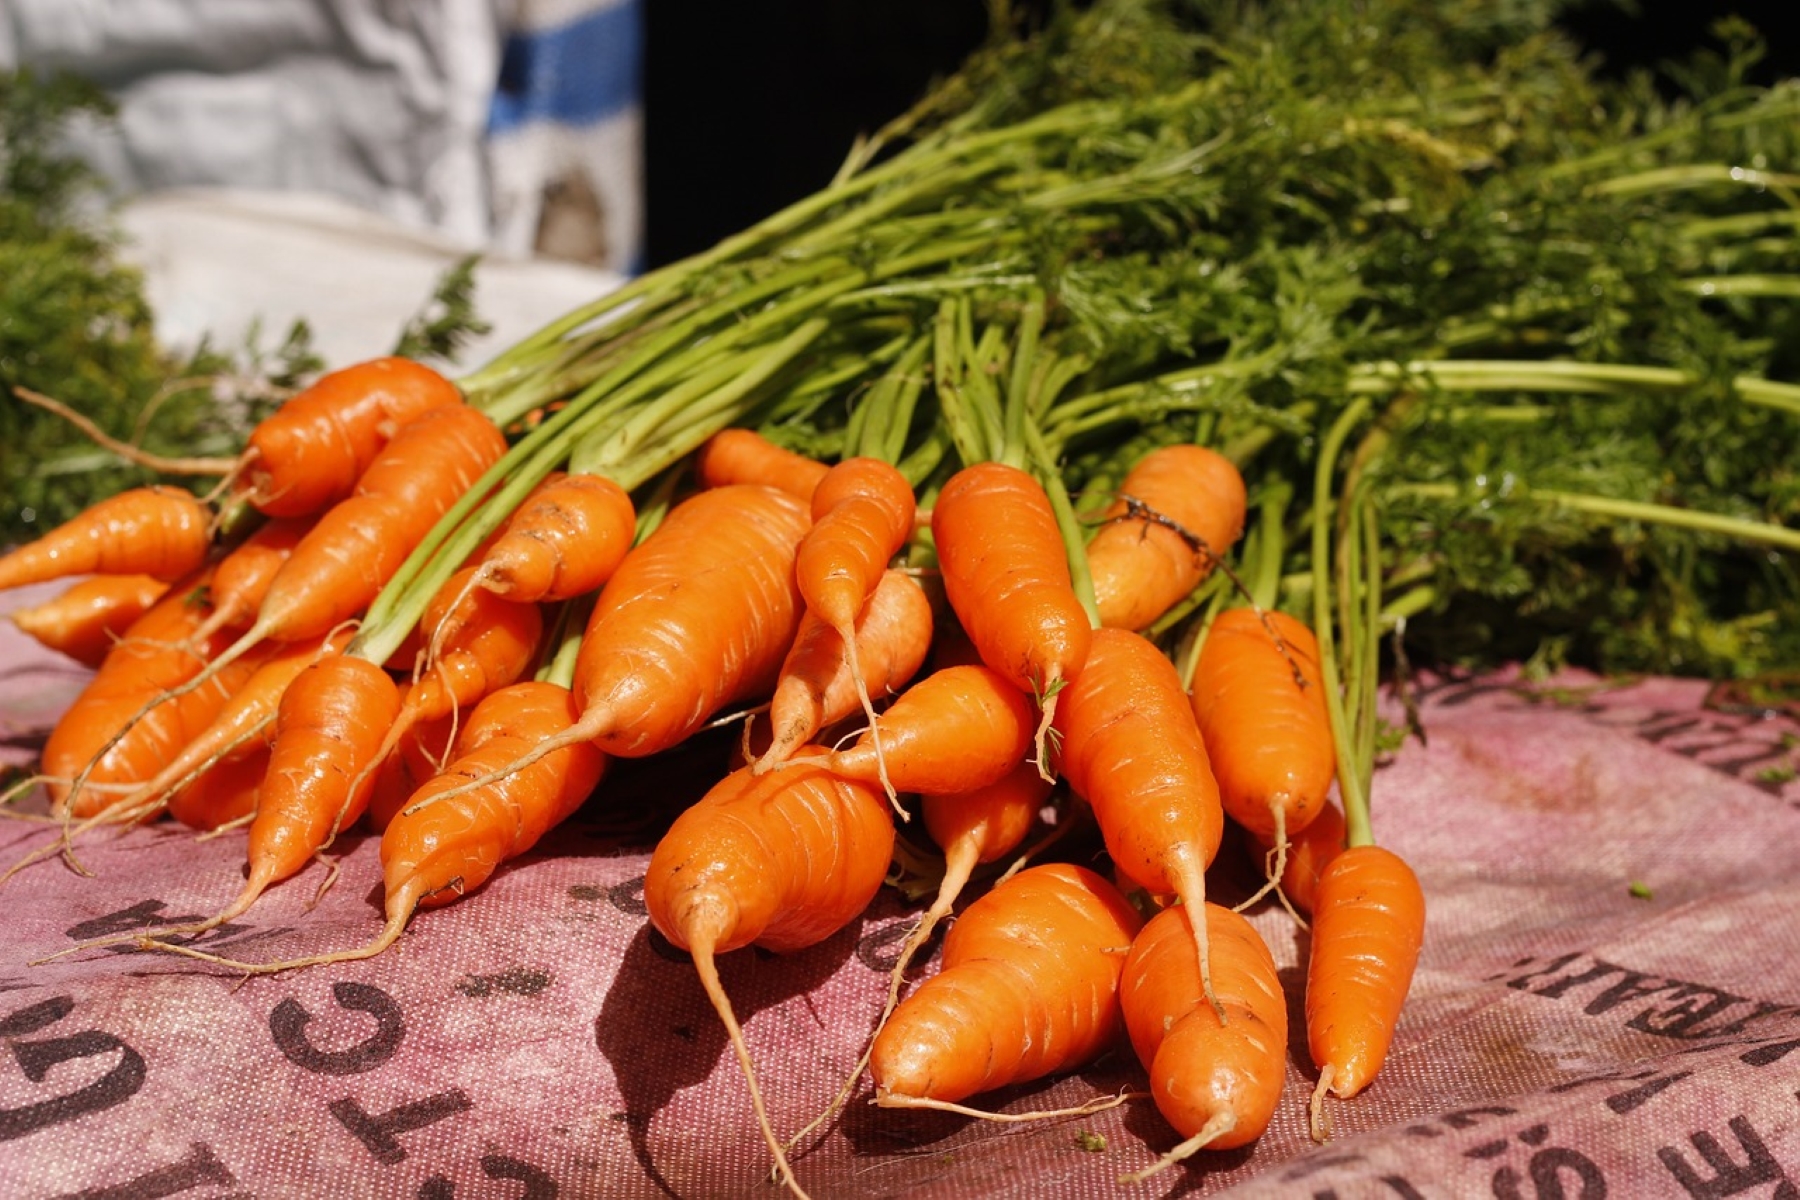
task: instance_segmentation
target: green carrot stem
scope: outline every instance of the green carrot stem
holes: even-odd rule
[[[1336,465],[1351,430],[1367,416],[1370,406],[1367,397],[1356,397],[1336,417],[1321,443],[1315,465],[1311,535],[1313,627],[1319,647],[1321,680],[1337,751],[1339,788],[1345,811],[1348,844],[1352,846],[1373,843],[1368,807],[1367,782],[1360,773],[1359,758],[1352,741],[1354,732],[1346,711],[1335,630],[1341,615],[1334,613],[1333,602],[1336,592],[1332,584],[1332,526],[1335,507],[1332,481]]]

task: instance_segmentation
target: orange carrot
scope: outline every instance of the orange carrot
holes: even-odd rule
[[[1093,630],[1074,592],[1064,547],[1051,504],[1042,486],[1025,471],[993,461],[962,468],[944,485],[933,507],[931,525],[948,600],[985,663],[1040,700],[1043,714],[1037,737],[1039,767],[1050,774],[1044,742],[1055,713],[1057,691],[1077,676],[1086,659]]]
[[[385,827],[381,842],[386,921],[380,934],[362,946],[279,962],[246,963],[182,945],[142,938],[139,945],[254,973],[274,973],[318,964],[372,957],[396,942],[417,909],[450,903],[485,883],[500,865],[526,854],[545,834],[581,806],[603,775],[608,758],[588,742],[569,743],[517,770],[499,770],[569,728],[575,713],[568,690],[555,683],[521,682],[488,696],[472,715],[467,731],[477,748],[459,753],[448,769],[423,785]],[[464,784],[492,777],[493,782],[470,789]],[[185,932],[192,926],[162,932]]]
[[[1153,893],[1171,892],[1196,911],[1205,898],[1204,871],[1218,853],[1225,821],[1206,749],[1175,666],[1146,638],[1129,630],[1097,629],[1085,668],[1065,692],[1056,727],[1061,736],[1061,772],[1072,788],[1090,804],[1111,858],[1124,877]],[[1209,980],[1203,928],[1195,928],[1201,980]]]
[[[735,484],[755,484],[779,489],[808,502],[829,469],[828,465],[775,444],[752,430],[732,427],[713,434],[695,453],[695,472],[701,488],[711,488]]]
[[[996,671],[985,666],[949,667],[920,679],[901,693],[883,715],[886,774],[901,791],[948,794],[973,791],[997,783],[1030,753],[1034,726],[1029,697]],[[883,776],[873,740],[867,731],[852,746],[791,757],[789,764],[816,764],[842,777],[878,784]]]
[[[614,481],[596,474],[554,473],[528,495],[481,556],[478,584],[514,601],[558,601],[584,595],[604,585],[631,547],[636,533],[635,509],[629,494]]]
[[[781,763],[826,728],[863,707],[841,633],[810,611],[802,616],[793,644],[783,662],[768,711],[772,742],[756,762],[759,773]],[[934,620],[930,602],[915,578],[899,570],[887,570],[855,623],[854,643],[866,690],[885,695],[904,686],[918,672],[931,648]]]
[[[380,763],[371,790],[367,814],[368,824],[378,832],[384,831],[398,813],[406,807],[417,790],[446,769],[453,746],[468,729],[468,718],[459,720],[459,715],[446,715],[433,719],[415,722]],[[472,743],[468,749],[478,748],[479,743]]]
[[[205,561],[211,546],[211,513],[203,501],[184,489],[168,486],[147,486],[120,492],[102,500],[41,537],[0,556],[0,590],[85,574],[129,575],[144,574],[171,582],[197,570]]]
[[[1320,877],[1315,901],[1305,1003],[1309,1050],[1320,1075],[1311,1104],[1313,1136],[1324,1138],[1322,1099],[1327,1092],[1348,1100],[1366,1088],[1383,1065],[1410,985],[1424,936],[1425,902],[1417,877],[1403,859],[1385,848],[1365,843],[1348,848],[1334,858]]]
[[[171,817],[192,829],[209,832],[244,821],[256,812],[261,787],[266,775],[270,754],[267,744],[259,741],[240,755],[221,758],[170,795],[166,807]]]
[[[1323,808],[1336,770],[1336,750],[1321,676],[1317,644],[1309,628],[1293,616],[1274,610],[1235,608],[1219,613],[1207,632],[1190,686],[1193,709],[1210,755],[1226,813],[1255,837],[1274,845],[1277,857],[1270,871],[1270,887],[1284,872],[1287,840],[1307,827]]]
[[[8,616],[19,629],[47,648],[63,654],[88,667],[97,667],[127,628],[165,593],[169,584],[148,574],[101,575],[78,581],[50,600],[11,612]]]
[[[403,358],[389,357],[367,361],[326,374],[282,405],[250,433],[243,456],[243,487],[254,506],[269,516],[304,516],[317,513],[351,495],[362,475],[394,434],[425,411],[462,402],[456,386],[426,366]]]
[[[876,1038],[870,1062],[878,1104],[891,1107],[933,1107],[968,1112],[955,1103],[972,1095],[1079,1067],[1110,1047],[1124,1030],[1117,998],[1122,969],[1141,919],[1114,885],[1088,869],[1066,864],[1049,864],[1028,869],[999,884],[964,910],[944,939],[941,970],[900,1003]]]
[[[1285,1079],[1287,1046],[1287,1007],[1273,959],[1261,936],[1242,916],[1215,904],[1167,908],[1153,917],[1134,941],[1124,971],[1119,997],[1134,1051],[1149,1072],[1155,1106],[1185,1140],[1149,1168],[1126,1177],[1127,1182],[1138,1181],[1204,1148],[1227,1149],[1248,1145],[1266,1130],[1280,1099]],[[1210,1004],[1190,950],[1197,937],[1191,917],[1195,911],[1204,911],[1205,940],[1212,948],[1214,1002]]]
[[[1264,871],[1278,876],[1282,895],[1301,913],[1311,913],[1315,908],[1319,882],[1325,869],[1345,848],[1346,823],[1343,813],[1334,803],[1328,801],[1303,831],[1291,837],[1283,869],[1276,871],[1272,865],[1278,848],[1260,839],[1254,839],[1264,854]]]
[[[813,767],[795,766],[759,777],[747,767],[734,771],[679,817],[655,847],[645,877],[644,898],[652,924],[677,946],[690,951],[703,986],[726,1028],[750,1089],[752,1104],[781,1176],[797,1194],[800,1190],[768,1119],[742,1032],[717,974],[716,956],[751,944],[786,954],[829,938],[863,911],[882,884],[893,848],[894,824],[884,797],[873,786],[840,778]]]
[[[1192,444],[1175,444],[1151,451],[1133,465],[1120,486],[1121,497],[1104,513],[1104,523],[1089,541],[1086,555],[1102,625],[1142,631],[1199,585],[1242,532],[1246,511],[1246,488],[1240,473],[1230,460],[1212,450]]]
[[[253,620],[275,576],[313,522],[306,518],[289,518],[267,521],[218,561],[209,590],[213,613],[195,634],[196,640],[203,640],[218,629],[241,629]]]

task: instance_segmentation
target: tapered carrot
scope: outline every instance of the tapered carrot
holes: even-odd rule
[[[695,454],[695,473],[701,486],[707,488],[738,484],[756,484],[779,489],[810,502],[814,491],[830,469],[827,464],[777,445],[753,430],[732,427],[709,437]]]
[[[7,614],[19,629],[44,646],[89,667],[97,667],[128,627],[148,610],[167,591],[168,583],[148,574],[101,575],[79,580],[49,600]]]
[[[1366,1088],[1383,1066],[1416,965],[1425,930],[1425,901],[1416,875],[1398,854],[1372,844],[1353,845],[1334,858],[1321,874],[1315,899],[1305,1001],[1309,1050],[1321,1073],[1311,1103],[1313,1136],[1324,1138],[1323,1097],[1328,1092],[1348,1100]]]
[[[566,600],[589,593],[604,584],[633,545],[636,530],[635,511],[629,493],[613,481],[601,475],[556,472],[549,477],[524,500],[481,556],[476,576],[477,584],[516,602]]]
[[[1126,1183],[1139,1181],[1203,1148],[1228,1149],[1247,1145],[1265,1132],[1279,1102],[1285,1080],[1287,1044],[1287,1006],[1273,959],[1261,936],[1242,916],[1213,903],[1197,906],[1181,905],[1160,911],[1138,934],[1124,968],[1119,997],[1135,1054],[1149,1072],[1155,1106],[1185,1140],[1149,1168],[1125,1177]],[[1190,951],[1197,935],[1192,916],[1204,911],[1205,940],[1212,950],[1212,981],[1203,984]],[[1208,986],[1216,998],[1208,1004]]]
[[[1126,954],[1142,920],[1116,887],[1094,872],[1066,863],[1027,868],[968,905],[944,939],[941,970],[901,1002],[876,1038],[870,1062],[878,1104],[890,1107],[935,1107],[967,1112],[957,1102],[970,1096],[1081,1066],[1111,1046],[1124,1030],[1117,995]]]
[[[143,574],[172,582],[202,567],[211,547],[212,513],[205,503],[187,490],[170,486],[147,486],[120,492],[101,500],[62,525],[0,557],[0,590],[86,574],[130,575]]]
[[[1246,486],[1232,461],[1206,447],[1176,443],[1149,452],[1131,467],[1120,486],[1121,498],[1105,511],[1103,523],[1087,544],[1087,558],[1102,625],[1142,631],[1199,585],[1241,534],[1246,512]]]
[[[1028,473],[995,461],[964,467],[946,483],[933,505],[931,525],[948,601],[985,663],[1040,700],[1043,715],[1036,739],[1040,769],[1050,774],[1044,740],[1054,718],[1058,691],[1079,673],[1087,657],[1092,632],[1089,620],[1074,592],[1064,546],[1051,504],[1042,486]]]
[[[675,821],[653,852],[644,882],[644,898],[652,924],[677,946],[690,951],[702,983],[722,1021],[745,1074],[754,1109],[780,1175],[796,1193],[802,1193],[769,1122],[743,1035],[717,973],[715,956],[753,944],[778,953],[794,952],[830,937],[866,909],[885,876],[893,845],[894,825],[885,799],[876,787],[834,776],[818,768],[798,765],[760,776],[746,767],[731,773]]]
[[[803,615],[792,645],[782,665],[768,711],[771,743],[755,764],[759,772],[783,762],[826,727],[855,713],[863,704],[841,633],[810,612]],[[930,650],[935,621],[929,600],[916,579],[901,570],[887,570],[855,623],[854,641],[866,691],[886,695],[904,686],[919,670]]]
[[[395,815],[405,808],[418,789],[445,770],[451,759],[451,753],[468,729],[470,717],[458,713],[414,723],[380,762],[372,785],[366,817],[368,825],[378,832],[384,831]],[[406,691],[403,686],[403,704]],[[474,743],[468,749],[478,748]]]
[[[256,812],[261,786],[266,776],[270,754],[268,744],[258,741],[238,755],[219,759],[172,793],[165,804],[170,816],[193,830],[209,832],[245,821]]]
[[[861,664],[855,632],[857,621],[883,578],[891,560],[912,536],[916,503],[911,484],[895,466],[874,457],[852,457],[834,464],[817,485],[811,499],[813,524],[799,546],[796,564],[797,582],[808,612],[816,615],[839,634],[855,690],[869,722],[869,733],[879,768],[883,761],[879,722]],[[882,783],[891,798],[896,794],[883,769]]]
[[[267,521],[220,559],[214,572],[209,591],[213,612],[195,633],[196,640],[202,640],[218,629],[243,629],[253,620],[275,576],[312,524],[311,518],[288,518]]]
[[[1276,848],[1269,887],[1284,873],[1287,839],[1305,829],[1323,809],[1338,763],[1320,669],[1317,644],[1309,628],[1297,619],[1279,611],[1245,607],[1221,611],[1208,629],[1190,686],[1194,712],[1209,752],[1225,812],[1243,828]]]
[[[1283,870],[1276,872],[1272,866],[1277,852],[1275,845],[1260,839],[1252,839],[1263,853],[1262,864],[1264,871],[1277,876],[1283,897],[1299,912],[1309,914],[1315,910],[1318,885],[1325,869],[1345,848],[1346,825],[1344,815],[1334,803],[1328,801],[1305,829],[1290,839]]]
[[[249,434],[241,460],[241,485],[252,504],[269,516],[304,516],[320,512],[351,495],[363,474],[395,433],[425,411],[462,403],[461,392],[438,372],[406,358],[388,357],[366,361],[324,375],[264,419]]]
[[[1175,666],[1145,637],[1127,630],[1095,630],[1091,652],[1080,676],[1065,691],[1055,726],[1061,736],[1061,772],[1075,792],[1089,802],[1114,865],[1130,880],[1153,893],[1173,893],[1196,911],[1205,898],[1204,871],[1219,851],[1224,817],[1206,748]],[[1198,965],[1207,996],[1212,998],[1204,925],[1196,926]]]
[[[945,668],[917,680],[901,693],[883,714],[885,752],[881,761],[867,731],[848,747],[798,754],[787,762],[819,765],[842,777],[880,784],[884,760],[887,776],[901,791],[946,794],[972,791],[996,783],[1029,755],[1035,726],[1029,697],[991,667],[977,665]]]
[[[578,809],[600,780],[609,759],[585,741],[566,745],[514,771],[496,771],[568,728],[576,714],[567,689],[555,683],[527,681],[492,694],[478,706],[465,731],[475,745],[418,790],[386,826],[381,842],[386,921],[380,933],[365,945],[289,960],[253,964],[142,936],[140,946],[186,956],[251,973],[274,973],[318,964],[372,957],[396,942],[417,909],[450,903],[485,883],[502,864],[526,854],[543,835]],[[471,789],[465,783],[491,777],[493,781]]]

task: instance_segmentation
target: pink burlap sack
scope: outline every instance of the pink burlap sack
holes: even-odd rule
[[[1550,688],[1501,677],[1422,684],[1419,700],[1428,742],[1409,741],[1376,776],[1376,836],[1414,863],[1430,903],[1426,947],[1388,1065],[1363,1097],[1329,1104],[1333,1138],[1313,1144],[1304,1117],[1314,1078],[1298,1023],[1306,934],[1272,901],[1251,910],[1290,986],[1295,1028],[1285,1098],[1273,1126],[1252,1148],[1201,1155],[1138,1186],[1118,1183],[1179,1140],[1144,1099],[1080,1118],[1012,1124],[870,1107],[866,1085],[842,1118],[795,1157],[799,1181],[816,1197],[1616,1197],[1794,1197],[1800,1180],[1800,894],[1800,793],[1793,721],[1707,707],[1704,683],[1563,678]],[[0,884],[0,1195],[8,1197],[711,1197],[773,1192],[743,1077],[689,962],[648,929],[640,892],[649,848],[623,808],[705,787],[711,767],[697,756],[686,780],[657,775],[603,790],[579,816],[480,891],[416,918],[398,946],[376,959],[260,978],[121,946],[28,964],[80,941],[212,913],[235,893],[242,874],[242,833],[205,840],[169,824],[86,837],[77,847],[91,879],[46,860]],[[789,1135],[827,1103],[855,1061],[883,996],[885,974],[917,908],[886,890],[858,924],[792,957],[740,950],[722,962],[778,1132]],[[315,906],[324,866],[311,869],[199,944],[250,960],[282,958],[364,942],[380,928],[377,841],[361,835],[340,842],[342,876]],[[83,674],[0,630],[0,734],[11,762],[25,762]],[[1145,1084],[1127,1049],[1074,1076],[981,1098],[1003,1112],[1058,1108]],[[1242,895],[1256,882],[1248,858],[1229,848],[1212,874],[1220,898]],[[0,825],[9,863],[52,835],[39,824]]]

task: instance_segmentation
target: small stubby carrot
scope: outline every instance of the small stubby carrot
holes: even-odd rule
[[[756,760],[759,772],[777,766],[829,726],[854,714],[863,704],[841,633],[810,611],[803,615],[792,645],[782,664],[768,710],[770,745]],[[854,642],[865,691],[887,695],[905,686],[922,667],[933,642],[934,616],[929,599],[915,578],[902,570],[886,570],[855,623]]]
[[[1125,878],[1152,893],[1172,893],[1196,910],[1205,898],[1204,872],[1218,853],[1225,822],[1217,782],[1186,691],[1172,662],[1147,638],[1128,630],[1098,629],[1082,674],[1065,691],[1056,722],[1061,744],[1060,769],[1074,791],[1090,805],[1113,863]],[[1209,980],[1204,922],[1195,928],[1200,977]]]
[[[1036,739],[1040,769],[1050,774],[1045,742],[1054,715],[1059,689],[1076,677],[1086,660],[1093,629],[1074,591],[1063,540],[1047,492],[1028,472],[995,461],[964,466],[944,485],[932,507],[931,525],[948,602],[985,663],[1040,700],[1042,718]]]
[[[941,969],[903,1000],[875,1038],[870,1064],[878,1104],[889,1107],[934,1107],[967,1112],[957,1102],[974,1095],[1080,1067],[1113,1045],[1123,1031],[1118,989],[1128,950],[1142,920],[1118,889],[1090,869],[1055,863],[1028,868],[996,886],[964,909],[944,939]]]
[[[88,574],[123,575],[145,574],[169,582],[190,574],[204,565],[212,545],[212,511],[201,499],[183,488],[152,484],[119,492],[99,501],[41,537],[0,556],[0,590]]]
[[[711,488],[735,484],[755,484],[776,488],[809,502],[830,468],[828,464],[780,446],[753,430],[742,428],[730,428],[712,434],[695,453],[695,475],[701,487]]]
[[[631,497],[617,482],[597,474],[555,472],[528,495],[481,556],[476,576],[478,585],[518,602],[567,600],[590,593],[607,582],[635,541],[636,517]]]
[[[1337,757],[1315,638],[1304,622],[1277,610],[1243,607],[1222,610],[1208,628],[1190,685],[1193,710],[1208,748],[1225,812],[1254,837],[1272,844],[1277,850],[1270,886],[1284,871],[1287,840],[1306,828],[1324,807],[1337,769]]]
[[[76,581],[53,598],[9,613],[8,618],[22,631],[42,645],[89,667],[98,667],[119,637],[167,591],[169,583],[148,574],[99,575]]]
[[[718,976],[716,956],[753,945],[778,953],[793,953],[831,937],[862,913],[882,885],[893,849],[894,823],[884,795],[874,786],[796,764],[761,776],[746,766],[730,773],[677,819],[658,842],[646,871],[644,899],[652,925],[675,945],[690,952],[704,988],[725,1027],[745,1075],[755,1113],[780,1175],[796,1193],[802,1193],[768,1118],[742,1031]]]
[[[288,400],[250,432],[241,461],[241,485],[252,504],[268,516],[285,517],[313,515],[351,495],[365,471],[397,431],[428,410],[463,403],[460,391],[447,378],[423,364],[399,356],[368,360],[327,373]]]
[[[1243,916],[1211,902],[1197,907],[1181,905],[1162,910],[1146,924],[1133,943],[1123,971],[1119,997],[1134,1052],[1149,1073],[1153,1099],[1159,1111],[1184,1140],[1150,1167],[1125,1178],[1134,1183],[1205,1148],[1228,1149],[1249,1145],[1266,1131],[1281,1098],[1285,1081],[1288,1029],[1287,1005],[1271,953],[1258,931]],[[1191,952],[1196,936],[1192,915],[1204,912],[1205,940],[1212,948],[1212,987],[1216,1000],[1209,1004]]]
[[[1031,753],[1035,724],[1030,697],[997,671],[983,665],[948,667],[915,680],[883,713],[883,749],[880,757],[867,730],[847,747],[793,755],[788,764],[817,764],[840,776],[880,784],[885,776],[899,791],[947,794],[973,791],[996,783]]]
[[[1370,1085],[1386,1060],[1423,943],[1426,917],[1425,901],[1417,876],[1400,855],[1372,843],[1350,846],[1332,860],[1320,876],[1315,899],[1305,998],[1306,1025],[1310,1054],[1320,1073],[1311,1103],[1312,1133],[1321,1140],[1326,1135],[1322,1103],[1327,1092],[1347,1100]]]
[[[1246,513],[1246,488],[1239,470],[1228,458],[1208,448],[1192,444],[1173,444],[1149,452],[1132,465],[1120,486],[1121,497],[1103,513],[1103,523],[1087,544],[1088,565],[1102,625],[1141,631],[1196,588],[1241,535]]]
[[[266,775],[270,753],[267,743],[257,742],[238,755],[221,758],[172,793],[165,804],[169,815],[187,827],[202,832],[211,832],[248,820],[257,810],[260,789]]]

